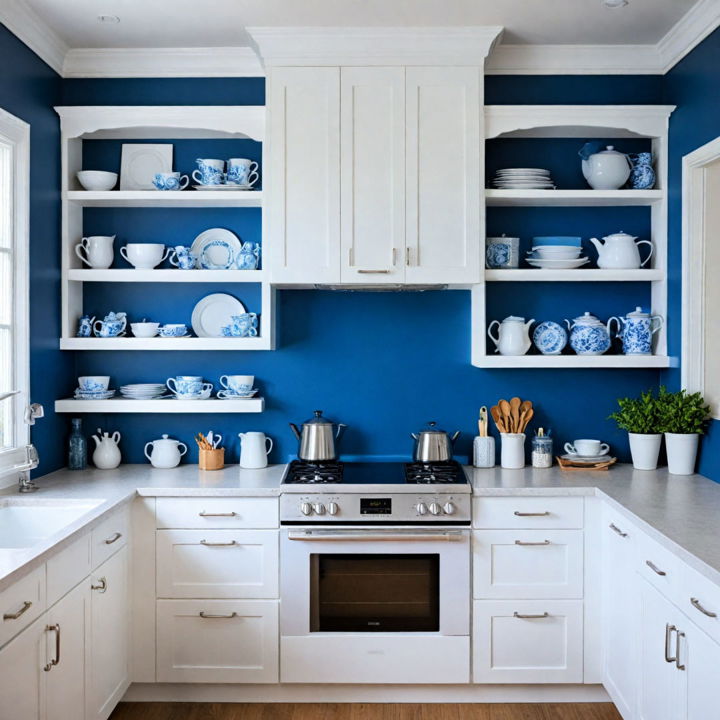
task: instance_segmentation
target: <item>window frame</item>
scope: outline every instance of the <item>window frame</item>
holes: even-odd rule
[[[0,107],[0,138],[13,145],[13,239],[13,295],[14,305],[12,319],[14,334],[14,389],[21,391],[12,398],[14,421],[14,448],[0,450],[0,486],[6,486],[15,480],[16,471],[13,467],[26,461],[26,446],[30,441],[30,427],[25,418],[26,410],[30,403],[29,267],[30,145],[30,125]]]

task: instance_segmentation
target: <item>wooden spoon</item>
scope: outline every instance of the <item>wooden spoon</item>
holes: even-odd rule
[[[520,407],[520,414],[522,415],[523,412],[533,407],[533,405],[532,401],[526,400],[524,401],[523,401]]]
[[[491,407],[490,410],[491,415],[493,418],[500,433],[506,432],[503,419],[499,408],[497,405]]]
[[[523,433],[530,421],[534,415],[534,411],[532,407],[531,407],[522,414],[520,422],[521,426],[519,432]]]
[[[502,399],[498,401],[498,406],[502,417],[505,430],[500,432],[504,432],[513,433],[513,428],[511,418],[511,408],[509,402],[506,400]]]
[[[520,413],[521,399],[518,397],[513,397],[510,402],[511,416],[512,422],[513,432],[517,433],[523,431],[520,428]]]

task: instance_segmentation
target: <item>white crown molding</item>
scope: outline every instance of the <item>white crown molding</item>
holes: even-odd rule
[[[251,27],[246,29],[259,56],[266,67],[270,66],[385,65],[483,65],[487,56],[502,34],[503,28],[498,26],[462,27]]]
[[[20,0],[1,0],[0,5],[0,22],[56,72],[61,75],[63,66],[63,60],[69,49],[68,45],[55,33],[50,26]]]
[[[220,47],[216,48],[90,48],[71,49],[66,55],[63,65],[63,78],[157,77],[255,77],[264,75],[261,65],[252,49],[248,47]]]
[[[720,0],[699,0],[683,17],[659,42],[657,46],[661,68],[660,73],[665,74],[671,69],[711,33],[720,26]]]

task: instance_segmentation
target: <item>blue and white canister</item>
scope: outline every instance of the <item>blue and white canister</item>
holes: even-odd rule
[[[566,345],[568,338],[566,330],[556,322],[550,321],[543,321],[535,329],[533,333],[533,342],[541,354],[546,355],[559,355]]]
[[[503,234],[501,237],[486,237],[486,259],[487,267],[491,269],[507,269],[519,267],[519,237],[508,237]]]
[[[648,152],[642,152],[630,156],[632,163],[632,169],[630,175],[629,181],[631,188],[639,190],[650,189],[654,187],[656,180],[656,175],[652,165],[652,153]]]

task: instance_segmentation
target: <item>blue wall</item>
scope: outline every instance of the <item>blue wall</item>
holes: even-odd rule
[[[0,24],[0,56],[3,62],[0,77],[0,107],[31,124],[30,287],[31,374],[32,400],[44,404],[47,418],[38,421],[31,436],[38,448],[41,460],[39,474],[53,470],[64,463],[64,438],[66,423],[64,418],[55,416],[52,410],[55,399],[63,394],[68,378],[74,371],[73,357],[59,351],[60,321],[60,155],[58,118],[52,107],[60,97],[60,79],[49,67],[4,27]]]

